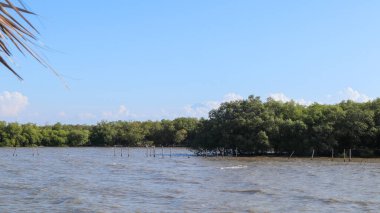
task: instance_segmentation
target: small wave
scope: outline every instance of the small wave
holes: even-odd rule
[[[298,196],[303,199],[314,200],[322,202],[328,204],[339,204],[346,205],[353,204],[365,207],[369,205],[374,205],[378,203],[375,203],[370,201],[366,201],[356,200],[347,199],[341,198],[343,199],[337,198],[324,198],[313,196]]]
[[[162,195],[157,198],[168,199],[174,199],[177,197],[170,195]]]
[[[80,204],[82,203],[80,199],[79,198],[71,197],[67,197],[63,198],[57,199],[51,202],[51,203],[55,205],[60,204],[66,203],[67,204]]]
[[[249,189],[245,190],[221,190],[222,192],[235,193],[250,194],[267,194],[263,191],[258,189]]]
[[[191,181],[184,181],[185,183],[192,184],[203,184],[201,182],[193,180],[189,180]]]
[[[222,170],[231,169],[243,169],[248,167],[244,165],[237,165],[237,166],[223,167],[219,168]]]

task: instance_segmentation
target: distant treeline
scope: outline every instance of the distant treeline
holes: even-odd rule
[[[270,98],[265,102],[261,101],[259,97],[251,96],[246,100],[236,101],[222,104],[219,108],[210,112],[209,119],[200,121],[197,130],[195,140],[191,143],[191,147],[201,150],[220,150],[224,149],[237,150],[241,154],[256,154],[267,153],[282,154],[294,152],[298,155],[309,155],[313,150],[320,155],[331,155],[333,148],[337,152],[342,153],[344,149],[353,149],[358,154],[371,156],[379,154],[380,144],[380,99],[365,103],[356,103],[352,101],[346,101],[333,105],[323,105],[315,103],[309,106],[300,105],[292,101],[284,103],[276,101]]]
[[[189,146],[190,141],[195,137],[195,133],[198,123],[198,119],[192,118],[179,118],[172,121],[168,120],[157,121],[133,122],[118,121],[114,122],[107,122],[103,121],[95,125],[63,125],[59,123],[53,125],[39,126],[32,124],[24,124],[0,122],[0,146],[19,146],[23,147],[34,146],[54,146],[58,147],[69,146],[112,146],[116,145],[133,146]]]
[[[284,103],[269,98],[265,103],[259,97],[251,96],[247,99],[224,103],[217,109],[210,111],[208,119],[180,118],[173,120],[134,122],[117,121],[113,122],[101,122],[95,125],[63,125],[59,123],[54,125],[38,126],[34,124],[24,124],[0,122],[0,146],[111,146],[115,145],[132,146],[186,146],[200,151],[205,150],[212,151],[237,150],[239,154],[255,155],[268,153],[277,154],[282,154],[295,152],[296,155],[309,155],[313,149],[320,155],[329,155],[333,149],[338,153],[346,149],[358,150],[370,156],[379,154],[380,146],[380,99],[364,103],[358,103],[351,101],[344,101],[338,104],[332,105],[313,104],[309,106],[300,105],[292,101]]]

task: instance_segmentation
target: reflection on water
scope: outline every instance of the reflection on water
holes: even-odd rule
[[[33,156],[33,149],[17,149],[17,157],[12,157],[13,149],[0,149],[0,212],[157,212],[305,212],[377,212],[380,208],[380,163],[352,163],[324,162],[301,160],[286,162],[271,160],[262,161],[253,159],[193,157],[186,149],[172,149],[173,157],[168,157],[169,150],[165,150],[165,155],[162,159],[160,150],[155,158],[146,156],[146,149],[130,149],[130,157],[114,156],[113,148],[47,148],[39,149],[39,156]]]

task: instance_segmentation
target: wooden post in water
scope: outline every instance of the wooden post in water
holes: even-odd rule
[[[238,157],[238,150],[236,146],[235,153],[235,157]]]
[[[34,147],[33,150],[33,158],[35,156],[39,156],[38,147]]]
[[[153,146],[153,157],[156,157],[155,146]]]
[[[128,145],[128,159],[130,156],[130,147]]]
[[[122,146],[120,146],[120,152],[121,150],[120,154],[122,158],[123,155]]]
[[[114,156],[115,158],[116,154],[115,146],[113,148],[114,152]]]
[[[172,156],[172,147],[170,147],[170,159]]]
[[[332,156],[332,162],[334,159],[334,149],[332,149],[332,153],[331,158]]]
[[[293,151],[289,157],[288,159],[292,158],[293,154],[294,156],[295,151]]]
[[[344,148],[344,154],[343,152],[344,158],[344,162],[346,162],[346,150]]]
[[[349,162],[351,162],[352,158],[352,152],[350,148],[349,150]]]
[[[164,158],[164,149],[162,145],[161,149],[162,147],[162,158]]]
[[[314,155],[315,151],[313,148],[311,160],[315,159],[314,158]]]
[[[15,146],[14,149],[13,156],[17,156],[16,152],[17,150],[17,148]]]

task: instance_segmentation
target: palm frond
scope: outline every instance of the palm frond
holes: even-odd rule
[[[32,24],[25,15],[35,15],[34,13],[25,8],[21,0],[17,1],[20,6],[16,6],[11,0],[5,0],[0,3],[0,64],[10,71],[22,81],[22,78],[9,64],[5,58],[11,59],[12,55],[12,50],[11,46],[15,47],[19,51],[23,54],[27,54],[31,56],[44,66],[50,68],[49,64],[46,63],[44,59],[39,56],[31,47],[33,40],[37,40],[38,31]]]

